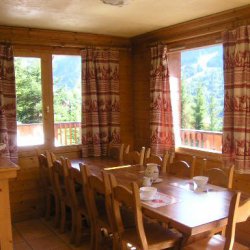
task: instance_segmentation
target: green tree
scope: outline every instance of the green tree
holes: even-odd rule
[[[221,119],[218,119],[219,115],[219,112],[218,103],[216,103],[216,100],[214,96],[212,96],[210,101],[208,109],[209,109],[208,115],[209,117],[209,125],[208,130],[213,131],[220,131],[222,130],[220,122]]]
[[[80,121],[81,117],[80,116],[81,102],[81,98],[79,98],[79,93],[80,91],[78,87],[68,90],[67,86],[62,86],[60,87],[54,91],[54,115],[55,122],[68,122],[72,121],[72,122],[76,121]]]
[[[17,110],[17,121],[23,123],[38,123],[42,121],[42,110],[41,83],[41,79],[40,60],[33,58],[29,60],[23,60],[23,58],[18,58],[18,56],[15,60],[15,72],[16,86]]]
[[[201,83],[199,83],[198,86],[196,96],[194,96],[193,113],[194,128],[197,130],[202,130],[206,127],[204,125],[205,115],[206,117],[205,97],[203,91],[203,87]]]
[[[187,84],[184,79],[183,81],[182,79],[181,94],[181,128],[184,129],[191,129],[192,127],[193,119],[192,121],[192,116],[189,115],[192,113],[192,97],[190,93],[188,93]]]

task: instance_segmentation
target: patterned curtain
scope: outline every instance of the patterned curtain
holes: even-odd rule
[[[224,58],[224,70],[225,90],[224,113],[223,144],[223,157],[225,162],[234,162],[237,171],[250,172],[250,25],[240,27],[234,30],[228,31],[223,34]]]
[[[14,65],[12,47],[7,44],[0,44],[0,143],[6,144],[6,147],[0,153],[1,157],[5,157],[16,163],[17,161],[17,150],[16,135],[17,131],[16,116],[16,105],[15,82]]]
[[[119,86],[119,51],[112,49],[88,48],[83,50],[82,51],[82,101],[82,145],[83,143],[82,153],[83,157],[94,156],[102,156],[107,154],[107,148],[109,141],[113,144],[120,144],[120,109]]]
[[[172,111],[170,95],[169,73],[168,68],[167,51],[166,47],[162,45],[159,45],[151,48],[151,61],[150,84],[150,124],[151,134],[150,143],[151,149],[154,154],[158,154],[162,155],[166,151],[174,148],[174,139],[173,126]]]

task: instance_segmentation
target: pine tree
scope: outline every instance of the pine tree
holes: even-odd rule
[[[184,79],[183,81],[182,79],[181,92],[181,128],[184,129],[191,129],[193,121],[192,120],[192,116],[189,115],[192,113],[192,97],[190,93],[188,93],[187,84]]]
[[[206,114],[205,101],[205,97],[203,91],[203,87],[201,83],[198,84],[197,93],[195,97],[194,96],[193,114],[194,128],[197,130],[202,130],[206,127],[204,125],[204,121]]]

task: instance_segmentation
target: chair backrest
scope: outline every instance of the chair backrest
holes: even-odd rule
[[[89,178],[90,195],[92,199],[91,200],[91,205],[94,218],[99,218],[103,219],[107,222],[110,229],[113,230],[114,226],[112,209],[111,204],[111,191],[110,184],[107,173],[102,172],[102,174],[101,178],[95,175],[90,175]],[[99,211],[103,209],[106,211]],[[103,218],[104,215],[107,218]],[[101,206],[104,205],[103,207]]]
[[[203,173],[204,175],[209,177],[209,178],[208,182],[211,184],[224,187],[227,188],[232,188],[234,171],[234,165],[232,165],[226,169],[216,168],[207,168],[207,159],[203,159]]]
[[[125,152],[123,156],[123,162],[130,164],[138,164],[143,165],[144,161],[145,151],[145,147],[142,147],[141,151],[140,152],[140,153],[137,151],[128,152],[128,153]]]
[[[108,157],[121,161],[123,161],[124,147],[126,146],[123,144],[118,145],[110,143],[109,142],[108,149],[108,154],[107,152]]]
[[[112,194],[112,204],[114,216],[115,225],[119,236],[121,237],[126,230],[130,230],[124,227],[125,223],[121,214],[121,209],[120,211],[121,206],[125,206],[128,210],[133,211],[134,215],[135,225],[137,229],[136,231],[140,246],[136,246],[142,249],[148,249],[148,245],[144,229],[143,222],[143,218],[140,199],[138,186],[135,182],[131,183],[132,192],[126,187],[118,184],[114,176],[111,173],[109,176],[111,186]]]
[[[151,153],[151,148],[147,148],[145,151],[145,160],[150,157]]]
[[[82,184],[82,179],[80,175],[80,173],[78,169],[72,167],[70,160],[68,158],[64,158],[66,159],[62,162],[63,164],[64,171],[64,175],[66,186],[65,186],[67,194],[67,195],[69,198],[72,205],[76,208],[79,206],[79,202],[76,190],[76,185],[78,184]]]
[[[172,152],[168,151],[161,157],[157,155],[153,154],[150,154],[150,148],[149,148],[146,150],[144,164],[146,165],[148,163],[155,163],[159,165],[161,173],[165,173],[167,172],[167,168],[170,163],[171,161],[171,164],[173,160],[173,156]]]
[[[129,153],[130,149],[130,144],[125,144],[124,146],[124,150],[123,155]]]
[[[174,161],[174,162],[169,164],[168,167],[168,172],[169,174],[177,176],[183,178],[193,178],[194,174],[195,165],[196,161],[196,157],[194,156],[192,156],[192,162],[190,166],[186,161]]]
[[[98,219],[103,219],[107,222],[110,229],[111,230],[113,230],[114,226],[113,216],[111,204],[111,190],[109,180],[107,174],[103,173],[102,171],[101,178],[95,175],[91,174],[91,173],[86,165],[80,164],[80,167],[85,188],[84,194],[87,200],[86,202],[88,206],[88,210],[92,219],[93,223],[98,223]],[[103,209],[106,211],[99,211]]]
[[[52,181],[53,183],[52,177],[52,173],[50,167],[49,169],[47,157],[43,154],[39,154],[38,157],[39,166],[41,182],[43,188],[47,188],[51,186],[52,186]]]
[[[53,172],[55,187],[56,191],[58,195],[61,199],[64,198],[65,194],[65,191],[64,193],[67,183],[65,177],[66,175],[67,177],[68,173],[69,172],[65,171],[65,159],[64,157],[60,157],[60,160],[55,160],[53,163],[53,167],[54,171]]]
[[[241,195],[240,191],[233,196],[230,204],[228,220],[228,224],[227,224],[225,237],[226,239],[224,247],[224,250],[233,250],[235,235],[236,224],[242,222],[246,221],[250,215],[250,199],[247,200],[240,204],[240,199]]]
[[[81,163],[79,163],[80,170],[81,174],[82,184],[82,192],[84,200],[84,201],[86,205],[87,210],[90,221],[91,224],[94,225],[94,221],[93,214],[91,208],[90,200],[89,180],[90,172],[88,168],[85,164]]]

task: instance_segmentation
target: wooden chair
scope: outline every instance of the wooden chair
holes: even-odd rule
[[[180,235],[164,228],[158,223],[147,223],[143,224],[143,217],[139,195],[139,190],[137,185],[134,181],[131,185],[132,191],[124,186],[118,185],[114,176],[113,175],[109,175],[112,191],[112,203],[114,214],[115,224],[119,237],[120,241],[121,249],[126,249],[127,242],[138,248],[142,250],[155,249],[164,249],[177,246],[179,243]],[[129,228],[124,227],[124,222],[120,211],[121,205],[134,212],[135,227]]]
[[[55,225],[57,228],[60,224],[60,210],[61,212],[60,203],[60,198],[57,189],[55,181],[55,176],[54,165],[54,161],[56,161],[56,157],[54,153],[47,150],[46,149],[45,154],[47,160],[47,164],[49,169],[51,173],[51,177],[50,179],[52,186],[55,199]]]
[[[79,163],[80,170],[81,174],[82,184],[82,194],[85,201],[86,207],[87,208],[89,221],[90,227],[91,242],[90,249],[94,249],[95,245],[95,229],[93,213],[91,211],[91,199],[89,187],[89,183],[88,179],[90,175],[88,167],[84,164],[83,163]]]
[[[60,232],[63,233],[65,232],[66,222],[66,207],[72,208],[71,207],[72,204],[70,198],[67,193],[67,180],[68,179],[64,178],[68,176],[68,172],[65,167],[65,159],[64,157],[60,157],[60,160],[56,160],[53,162],[54,168],[54,179],[56,187],[56,190],[58,194],[60,202],[60,216],[61,214],[60,221]]]
[[[200,240],[197,241],[189,245],[184,248],[186,250],[198,250],[202,249],[217,250],[244,250],[250,249],[234,241],[235,237],[235,231],[236,225],[237,223],[246,221],[250,215],[250,199],[249,199],[242,204],[240,206],[240,201],[241,193],[239,192],[233,196],[230,204],[228,220],[228,224],[227,224],[225,237],[221,235],[215,235],[211,237]]]
[[[81,223],[85,220],[88,221],[88,211],[84,200],[81,192],[76,192],[78,191],[76,187],[80,184],[82,185],[82,179],[79,170],[72,168],[70,160],[66,158],[63,165],[64,171],[64,178],[66,178],[66,196],[69,197],[70,201],[70,205],[72,217],[71,238],[71,242],[74,242],[77,246],[80,244],[82,232],[83,230],[83,223]]]
[[[193,178],[194,174],[195,165],[196,161],[196,157],[194,156],[192,156],[192,162],[190,166],[186,161],[174,161],[174,162],[169,164],[168,167],[168,172],[169,174],[177,176],[183,178],[189,178],[189,179]]]
[[[44,190],[45,194],[45,215],[45,219],[49,219],[51,214],[52,204],[51,205],[52,199],[52,197],[55,201],[56,197],[53,187],[53,177],[51,167],[49,167],[47,157],[43,154],[42,153],[38,155],[39,166],[40,172],[41,188]]]
[[[118,246],[118,241],[117,234],[114,230],[114,226],[112,209],[111,204],[111,191],[109,182],[107,174],[103,172],[101,178],[95,175],[91,174],[87,166],[80,163],[80,166],[84,181],[87,187],[87,192],[86,196],[88,200],[88,204],[89,208],[92,226],[92,246],[94,249],[98,249],[100,244],[101,238],[101,233],[104,228],[108,233],[112,233],[113,241],[113,249],[116,250]]]
[[[124,148],[125,146],[124,144],[116,145],[115,145],[111,143],[109,143],[108,148],[108,154],[107,152],[108,157],[113,159],[118,160],[121,162],[123,161]]]
[[[207,159],[203,159],[203,173],[204,175],[209,177],[209,178],[208,182],[211,184],[224,187],[227,188],[232,188],[234,171],[234,165],[231,165],[226,171],[226,169],[224,170],[220,168],[207,168]]]
[[[157,155],[153,154],[149,154],[149,150],[148,148],[145,154],[145,158],[144,162],[145,166],[147,163],[155,163],[159,165],[160,169],[159,169],[161,173],[166,173],[167,171],[167,167],[170,161],[171,155],[171,153],[170,152],[166,152],[163,157],[161,157]]]
[[[123,157],[123,161],[124,163],[133,164],[138,164],[143,165],[144,161],[145,150],[145,146],[144,148],[143,146],[140,152],[140,154],[138,151],[126,152],[126,150]]]

